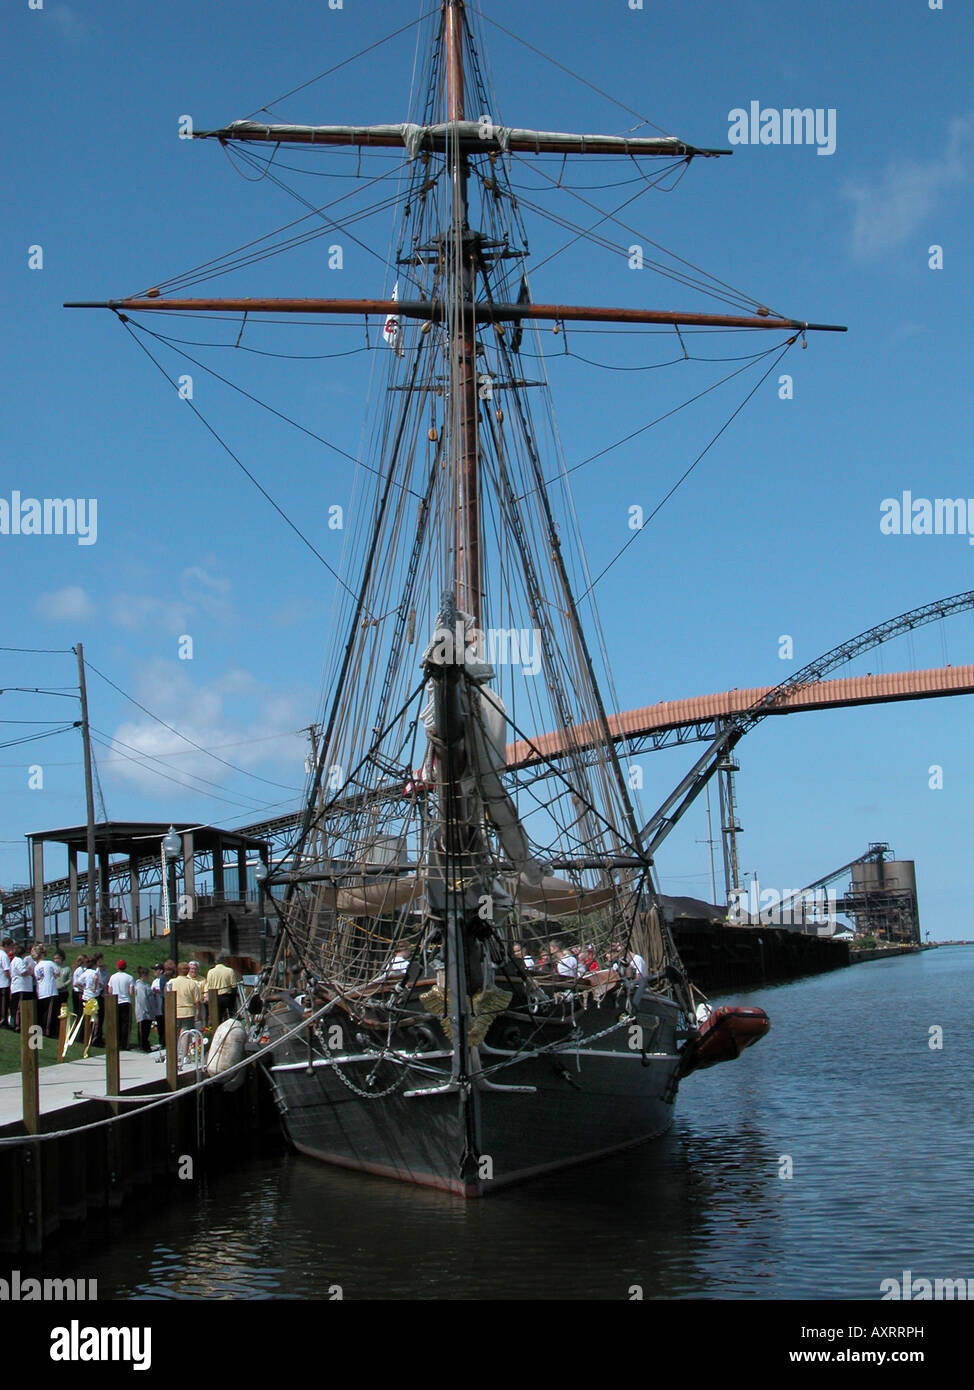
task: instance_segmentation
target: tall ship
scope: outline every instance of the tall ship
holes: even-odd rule
[[[289,1139],[299,1151],[328,1162],[471,1197],[658,1137],[671,1125],[679,1082],[695,1069],[735,1057],[769,1027],[761,1009],[711,1009],[687,977],[662,912],[654,855],[725,755],[733,733],[719,734],[656,812],[647,816],[612,722],[609,659],[549,393],[542,331],[557,343],[577,324],[652,330],[685,351],[687,334],[745,332],[787,346],[818,326],[776,313],[682,261],[678,278],[717,305],[685,311],[535,301],[519,180],[530,161],[617,160],[642,180],[677,179],[691,164],[731,153],[666,135],[574,133],[502,125],[483,61],[485,16],[460,0],[444,0],[422,24],[410,117],[380,125],[300,125],[253,117],[193,135],[219,144],[261,177],[278,177],[292,148],[328,164],[343,147],[358,181],[377,157],[376,200],[391,196],[399,226],[381,274],[357,299],[185,296],[186,278],[106,303],[129,327],[168,312],[181,321],[216,318],[251,334],[260,324],[365,322],[377,368],[338,586],[336,629],[299,832],[262,887],[277,939],[252,1030]],[[341,196],[316,199],[309,226],[348,231]],[[615,219],[588,200],[589,233],[601,237]],[[601,409],[594,384],[587,410]]]

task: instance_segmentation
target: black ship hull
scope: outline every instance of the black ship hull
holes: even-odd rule
[[[473,1057],[480,1060],[469,1084],[449,1090],[450,1055],[446,1051],[400,1052],[394,1062],[370,1050],[330,1054],[314,1044],[309,1058],[307,1041],[285,1041],[274,1052],[268,1071],[288,1138],[297,1150],[323,1161],[472,1198],[565,1166],[584,1162],[653,1139],[671,1127],[680,1061],[676,1048],[676,1008],[667,1001],[654,1000],[651,1012],[639,1011],[637,1031],[630,1024],[599,1037],[619,1016],[608,1009],[588,1009],[573,1045],[524,1056],[486,1042]]]

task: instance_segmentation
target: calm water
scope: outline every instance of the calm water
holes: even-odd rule
[[[916,1277],[974,1277],[974,1196],[972,1192],[974,1040],[974,948],[943,948],[739,996],[769,1010],[773,1031],[738,1061],[691,1077],[681,1088],[674,1131],[655,1144],[474,1203],[333,1169],[290,1154],[249,1163],[193,1201],[169,1202],[149,1219],[129,1214],[82,1247],[59,1246],[50,1256],[50,1272],[98,1278],[100,1298],[328,1298],[330,1285],[341,1285],[345,1298],[627,1298],[630,1285],[640,1284],[645,1297],[878,1298],[881,1280],[910,1269]],[[932,1025],[943,1027],[942,1051],[928,1046]],[[779,1177],[784,1155],[792,1159],[793,1177]]]

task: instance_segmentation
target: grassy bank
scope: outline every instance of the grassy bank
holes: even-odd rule
[[[110,974],[114,973],[118,959],[125,959],[127,971],[135,977],[138,967],[143,965],[150,969],[158,962],[171,956],[169,938],[161,937],[148,941],[130,941],[92,946],[74,945],[64,951],[66,960],[73,970],[79,953],[89,955],[99,952],[103,954],[105,964]],[[204,974],[213,960],[213,952],[185,943],[179,938],[179,960],[198,959]]]

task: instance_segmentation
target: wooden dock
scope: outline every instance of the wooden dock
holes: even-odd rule
[[[164,1190],[171,1183],[192,1189],[203,1176],[221,1173],[254,1150],[270,1132],[280,1136],[276,1113],[256,1065],[246,1066],[239,1089],[227,1089],[219,1079],[200,1086],[194,1066],[177,1072],[175,1051],[146,1053],[113,1049],[113,1008],[106,1009],[108,1047],[95,1049],[89,1057],[37,1069],[25,1043],[21,1071],[0,1076],[0,1227],[0,1253],[37,1254],[67,1225],[87,1220],[92,1213],[110,1211],[151,1190],[153,1205],[165,1199]],[[175,1024],[175,996],[170,996],[172,1020]],[[175,1026],[166,1032],[175,1039]]]

